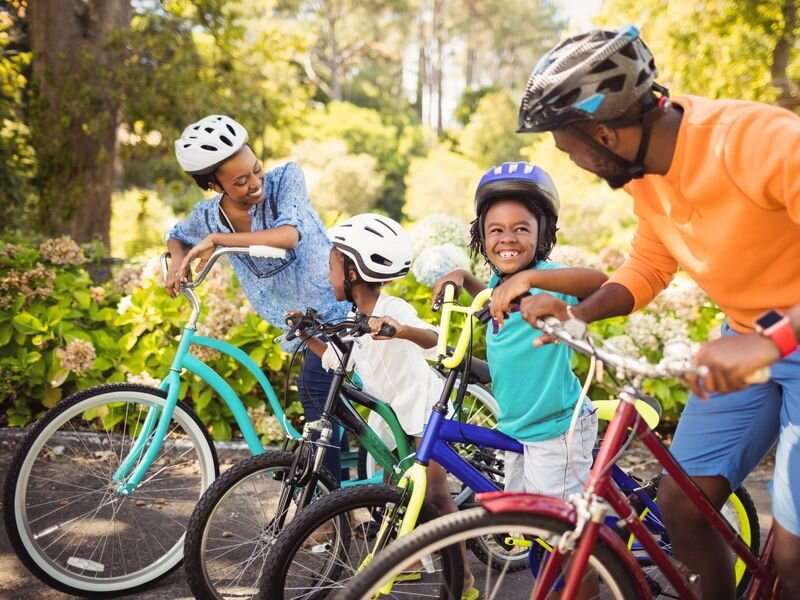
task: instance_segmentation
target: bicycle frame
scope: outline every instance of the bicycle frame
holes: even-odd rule
[[[654,432],[637,414],[634,405],[636,397],[633,390],[624,390],[615,416],[608,428],[592,469],[584,497],[604,499],[647,552],[653,562],[669,580],[681,598],[700,599],[689,580],[683,575],[641,521],[628,500],[612,479],[608,470],[612,462],[624,445],[630,429],[653,455],[696,507],[752,572],[753,577],[746,596],[750,600],[765,597],[769,591],[778,592],[771,566],[771,554],[774,542],[773,531],[769,532],[761,558],[756,557],[676,461]],[[604,517],[607,507],[595,502],[584,527],[580,530],[576,549],[567,568],[566,581],[561,597],[567,600],[575,597],[583,578],[590,554],[598,537],[608,538]],[[552,508],[554,499],[530,493],[522,506],[516,498],[491,495],[478,499],[490,512],[515,511],[538,512],[541,508],[548,513]],[[545,600],[558,577],[566,554],[559,548],[548,559],[537,581],[533,596],[533,600]],[[569,503],[558,501],[564,515],[575,521],[575,508]]]
[[[303,439],[287,417],[268,379],[258,365],[243,351],[224,341],[197,335],[195,326],[199,315],[199,302],[191,286],[183,290],[190,301],[193,309],[187,325],[183,328],[176,352],[167,375],[159,385],[168,395],[163,409],[156,407],[150,408],[133,445],[112,476],[113,481],[117,482],[117,493],[128,496],[140,485],[159,453],[178,400],[183,369],[198,376],[217,392],[231,411],[251,454],[258,455],[265,450],[241,400],[233,389],[217,372],[189,352],[193,345],[207,347],[227,355],[245,367],[254,377],[265,394],[274,415],[289,438],[296,441]],[[349,396],[380,415],[392,430],[401,458],[411,454],[404,431],[388,404],[367,395],[357,395],[351,390]],[[353,415],[343,416],[354,429],[354,433],[385,469],[390,469],[394,464],[391,452],[351,408]],[[213,264],[213,259],[230,249],[219,249],[197,281],[201,281]],[[162,268],[166,273],[168,253],[161,256]],[[337,393],[343,389],[340,380],[336,387]],[[346,481],[343,486],[364,482]]]

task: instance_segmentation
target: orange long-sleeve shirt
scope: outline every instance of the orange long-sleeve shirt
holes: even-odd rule
[[[800,303],[800,117],[788,111],[764,104],[683,96],[672,100],[684,110],[671,167],[664,176],[648,175],[627,185],[626,190],[633,196],[638,225],[630,257],[608,281],[624,285],[635,298],[635,310],[647,304],[668,284],[679,267],[688,273],[727,316],[731,326],[738,331],[750,331],[757,316],[771,308],[784,309]]]

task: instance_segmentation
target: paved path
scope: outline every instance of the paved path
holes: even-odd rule
[[[65,600],[73,597],[53,590],[41,583],[27,571],[17,558],[10,546],[4,525],[0,520],[0,600]],[[160,582],[153,588],[147,591],[120,597],[135,598],[146,600],[189,600],[193,597],[184,581],[182,569],[178,569]],[[768,462],[757,469],[748,479],[746,485],[758,507],[763,540],[771,521],[767,484],[770,478],[771,464]],[[13,449],[18,438],[15,432],[0,429],[0,482],[4,480]],[[626,456],[627,465],[635,475],[651,476],[655,470],[652,460],[635,447]],[[236,458],[236,453],[220,452],[223,469],[230,465]],[[520,590],[519,600],[527,600],[530,591]],[[517,596],[503,600],[517,600]]]

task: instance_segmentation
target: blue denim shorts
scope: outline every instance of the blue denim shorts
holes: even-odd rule
[[[707,401],[692,395],[682,413],[671,448],[672,453],[690,476],[723,476],[728,480],[732,489],[736,489],[777,442],[776,457],[772,485],[772,511],[774,517],[782,527],[800,537],[800,349],[772,366],[772,376],[770,382],[749,386],[743,390],[726,394],[712,394]],[[723,335],[737,335],[725,326]]]

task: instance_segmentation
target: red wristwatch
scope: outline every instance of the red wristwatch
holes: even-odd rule
[[[790,319],[786,316],[774,310],[770,310],[757,319],[755,328],[757,332],[769,338],[775,343],[779,350],[782,357],[786,357],[797,349],[798,345],[798,341]]]

